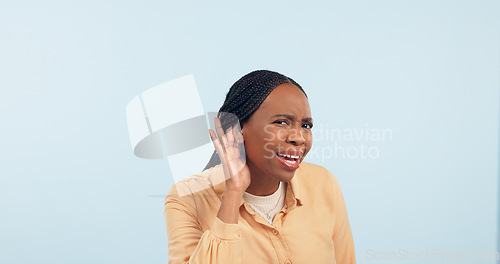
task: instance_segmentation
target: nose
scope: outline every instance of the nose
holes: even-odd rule
[[[286,139],[286,141],[294,145],[300,145],[304,144],[306,140],[301,129],[290,129]]]

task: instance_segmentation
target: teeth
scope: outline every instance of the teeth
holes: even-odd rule
[[[297,159],[300,157],[298,156],[290,155],[278,153],[279,156],[284,157],[295,159]]]

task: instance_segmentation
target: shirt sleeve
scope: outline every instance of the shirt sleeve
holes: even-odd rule
[[[203,231],[196,216],[196,206],[192,196],[184,196],[180,198],[175,193],[175,184],[165,199],[165,207],[164,211],[166,222],[169,252],[169,264],[237,264],[241,263],[242,254],[242,244],[239,225],[224,223],[216,216],[209,230]]]
[[[346,206],[340,186],[339,182],[333,174],[329,173],[333,182],[334,190],[334,207],[335,223],[334,228],[333,239],[335,251],[335,257],[337,263],[348,264],[355,264],[356,262],[354,244],[351,229],[349,222]]]

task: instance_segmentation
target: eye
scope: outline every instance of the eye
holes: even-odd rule
[[[304,123],[302,126],[307,129],[312,129],[313,125],[312,123]]]
[[[285,120],[277,120],[273,122],[273,123],[281,125],[286,125],[289,123]]]

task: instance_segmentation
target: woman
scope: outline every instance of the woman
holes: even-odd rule
[[[323,167],[302,161],[312,146],[312,118],[307,97],[301,86],[290,78],[276,72],[260,70],[245,75],[231,87],[215,121],[217,135],[214,131],[208,130],[216,150],[205,170],[200,174],[189,177],[173,186],[165,200],[165,212],[169,249],[169,263],[215,263],[219,264],[270,263],[331,263],[346,264],[355,263],[354,245],[345,205],[339,184],[335,177]]]

